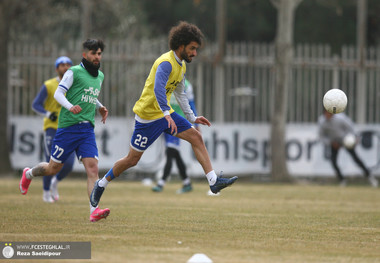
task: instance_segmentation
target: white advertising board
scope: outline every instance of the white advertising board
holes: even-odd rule
[[[210,127],[201,127],[201,131],[214,168],[217,172],[222,171],[227,175],[244,174],[270,174],[270,124],[245,124],[227,123],[225,124],[214,124]],[[319,176],[335,176],[330,163],[326,156],[324,146],[318,140],[317,124],[288,124],[286,131],[286,142],[287,162],[290,173],[294,175]],[[8,121],[11,161],[14,169],[21,169],[27,166],[32,166],[44,160],[42,144],[43,140],[42,121],[40,117],[33,117],[11,116]],[[128,153],[131,135],[134,124],[134,119],[116,118],[109,118],[104,126],[97,118],[95,131],[99,152],[99,169],[104,170],[110,169],[116,161]],[[357,125],[356,129],[359,133],[368,132],[372,135],[366,137],[366,142],[361,141],[356,149],[358,154],[369,167],[374,167],[380,159],[380,146],[379,137],[380,125]],[[159,173],[163,168],[165,161],[165,145],[163,137],[160,137],[144,154],[140,162],[134,169],[151,173]],[[189,174],[195,176],[203,175],[202,168],[195,158],[190,144],[186,142],[181,142],[181,153],[188,167]],[[338,158],[343,174],[351,176],[359,176],[361,172],[349,155],[345,151],[341,151]],[[76,163],[74,167],[75,171],[84,171],[82,164]],[[379,168],[373,172],[379,174]]]

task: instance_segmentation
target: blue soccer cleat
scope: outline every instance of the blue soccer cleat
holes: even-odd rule
[[[210,190],[215,194],[216,194],[222,190],[223,189],[233,184],[238,178],[239,177],[235,176],[231,178],[227,178],[217,177],[216,183],[214,185],[210,186]]]
[[[98,183],[99,183],[100,179],[98,179],[95,183],[95,184],[90,196],[90,202],[93,207],[97,207],[99,203],[101,197],[105,189],[104,187],[100,187]]]

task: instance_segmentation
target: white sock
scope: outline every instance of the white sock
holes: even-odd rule
[[[97,206],[98,207],[93,207],[90,202],[90,214],[91,214],[99,207]]]
[[[164,187],[164,186],[166,182],[162,179],[160,179],[157,184],[162,187]]]
[[[51,185],[50,188],[57,188],[57,185],[58,181],[56,177],[57,176],[54,176],[51,181]]]
[[[31,180],[31,179],[35,178],[34,177],[32,173],[32,169],[29,169],[25,174],[27,179]]]
[[[98,183],[99,186],[102,187],[106,187],[107,186],[109,182],[106,178],[105,175]]]
[[[47,190],[43,190],[43,200],[46,202],[53,203],[54,201],[54,199],[53,199],[49,190],[45,191]]]
[[[189,185],[191,182],[190,178],[188,177],[184,180],[183,181],[183,185]]]
[[[207,174],[206,175],[207,179],[209,183],[209,185],[214,185],[216,183],[217,177],[217,176],[214,170],[213,170]]]

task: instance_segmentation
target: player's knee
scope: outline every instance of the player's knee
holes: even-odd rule
[[[88,177],[95,176],[97,176],[99,171],[98,167],[98,163],[96,159],[90,158],[83,158],[82,161],[85,167],[86,171]]]
[[[87,167],[87,174],[90,175],[98,175],[99,169],[98,170],[98,166],[96,163],[95,165],[91,165]]]
[[[203,139],[200,133],[198,132],[193,134],[192,135],[190,143],[193,145],[203,145]]]

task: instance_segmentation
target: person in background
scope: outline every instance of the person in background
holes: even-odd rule
[[[183,186],[176,192],[180,194],[192,191],[191,181],[186,171],[186,166],[181,156],[179,148],[180,148],[180,140],[179,138],[166,133],[165,132],[166,150],[166,156],[167,158],[162,178],[158,181],[156,186],[152,188],[152,191],[157,192],[163,191],[164,186],[171,172],[172,164],[173,160],[175,160],[178,168],[180,177],[181,177]],[[193,90],[192,84],[187,80],[185,80],[185,86],[184,90],[187,97],[189,101],[190,106],[195,115],[197,115],[195,106]],[[170,104],[175,112],[179,114],[183,117],[185,116],[178,103],[174,96],[171,96]],[[199,131],[198,125],[195,125],[195,128]]]
[[[354,130],[353,124],[351,120],[347,115],[343,113],[334,114],[327,112],[329,111],[324,110],[323,114],[319,118],[319,134],[320,138],[325,145],[331,149],[331,154],[330,158],[331,162],[341,186],[346,186],[346,180],[343,176],[337,161],[338,155],[341,148],[346,149],[358,166],[362,169],[365,176],[373,187],[378,187],[378,182],[374,176],[370,174],[370,172],[363,162],[356,153],[355,148],[358,141],[357,136]]]
[[[168,133],[189,142],[192,146],[195,156],[202,167],[212,192],[217,193],[234,183],[238,177],[224,178],[217,176],[214,170],[201,134],[194,128],[191,123],[195,123],[210,126],[211,124],[204,116],[195,116],[190,107],[188,99],[184,91],[185,84],[186,62],[190,63],[197,54],[197,50],[201,45],[203,35],[198,26],[182,21],[176,26],[172,27],[169,33],[169,43],[170,51],[163,54],[154,62],[146,81],[139,100],[134,105],[133,110],[135,114],[135,125],[130,144],[129,153],[115,163],[102,179],[97,180],[93,189],[90,199],[92,206],[97,206],[102,195],[109,182],[116,178],[124,171],[134,166],[138,163],[146,149],[163,133]],[[170,99],[173,93],[174,93],[179,104],[186,117],[185,118],[176,113],[170,105]]]
[[[43,84],[35,98],[32,105],[32,109],[38,114],[43,117],[44,143],[44,149],[46,160],[46,162],[49,162],[52,143],[58,127],[58,116],[62,106],[54,99],[54,95],[59,83],[61,80],[64,74],[72,65],[71,59],[65,56],[62,56],[56,59],[55,64],[57,75],[56,77],[46,80]],[[52,203],[59,200],[58,183],[71,172],[74,164],[75,154],[73,153],[66,161],[62,169],[56,175],[43,177],[43,201],[50,203]]]
[[[99,102],[98,98],[104,78],[104,74],[99,69],[103,51],[105,46],[102,40],[98,39],[87,39],[83,44],[82,60],[80,64],[72,67],[65,73],[53,97],[62,105],[58,120],[58,129],[53,141],[51,155],[49,163],[45,162],[38,164],[31,169],[26,167],[23,171],[19,186],[21,194],[26,195],[33,178],[39,176],[51,176],[59,172],[70,155],[75,152],[78,158],[84,165],[87,175],[87,191],[89,198],[94,185],[98,178],[98,151],[96,143],[94,128],[95,124],[95,116],[97,109],[102,117],[102,121],[104,124],[108,116],[108,110]],[[107,208],[101,210],[97,205],[93,207],[90,202],[90,221],[95,222],[107,217],[111,211]]]

